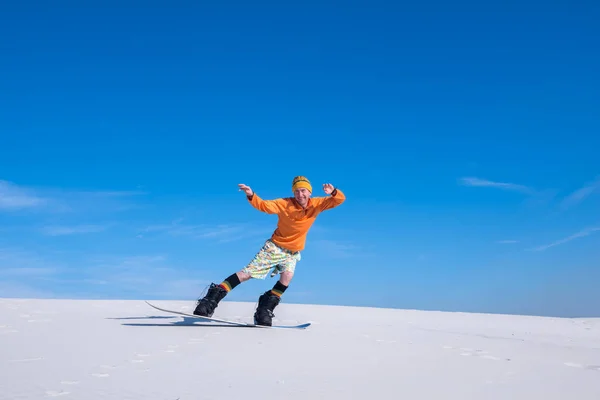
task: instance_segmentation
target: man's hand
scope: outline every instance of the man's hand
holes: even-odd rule
[[[249,197],[253,195],[253,193],[252,189],[248,186],[244,184],[239,184],[238,186],[240,191],[244,191],[247,196],[249,196]]]
[[[330,195],[334,190],[335,189],[334,186],[328,183],[323,185],[323,189],[326,194]]]

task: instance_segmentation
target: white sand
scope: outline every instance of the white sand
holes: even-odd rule
[[[158,399],[162,400],[213,399],[493,399],[600,400],[600,320],[529,317],[281,304],[276,311],[277,321],[285,323],[314,322],[307,330],[281,330],[223,326],[203,326],[199,322],[157,311],[138,301],[77,301],[0,299],[0,399],[44,399],[50,397],[69,399]],[[223,301],[216,315],[250,320],[255,304]],[[191,302],[155,301],[157,305],[191,311]]]

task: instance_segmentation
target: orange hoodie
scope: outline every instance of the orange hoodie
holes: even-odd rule
[[[306,208],[302,208],[298,202],[292,197],[275,199],[276,200],[263,200],[255,193],[248,200],[253,207],[260,211],[270,214],[278,214],[278,220],[277,228],[270,239],[277,245],[294,252],[304,250],[307,234],[318,214],[326,210],[337,207],[345,201],[345,196],[341,190],[335,189],[331,196],[325,197],[316,197],[310,198]]]

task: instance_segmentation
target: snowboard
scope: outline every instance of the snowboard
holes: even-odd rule
[[[291,329],[304,329],[310,326],[312,323],[305,323],[294,325],[277,325],[267,326],[259,325],[252,323],[247,323],[212,317],[199,316],[192,313],[187,313],[185,312],[172,310],[159,307],[147,301],[144,302],[155,309],[165,312],[178,315],[197,319],[210,322],[215,322],[228,324],[236,326],[264,328]]]

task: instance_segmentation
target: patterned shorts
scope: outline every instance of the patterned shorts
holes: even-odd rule
[[[294,272],[296,264],[301,258],[300,252],[293,252],[283,249],[275,244],[270,240],[267,240],[248,265],[241,270],[244,272],[250,274],[252,278],[259,279],[265,279],[268,273],[273,269],[270,276],[272,277],[279,273],[286,272],[284,271]]]

